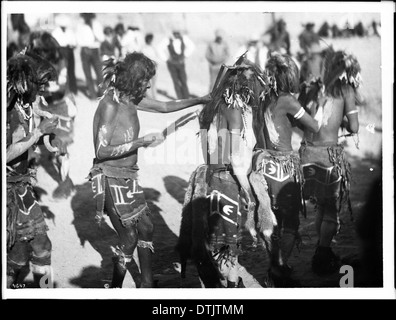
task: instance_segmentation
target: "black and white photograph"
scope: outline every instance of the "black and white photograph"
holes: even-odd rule
[[[396,299],[394,261],[394,180],[393,156],[394,2],[136,1],[2,1],[2,201],[2,300],[34,297],[78,299],[107,299],[278,299],[331,298]],[[223,312],[196,308],[196,314]],[[159,307],[153,314],[170,312]]]

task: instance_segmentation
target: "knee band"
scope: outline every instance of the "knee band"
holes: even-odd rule
[[[7,259],[7,268],[8,270],[8,266],[13,269],[15,269],[17,270],[22,268],[28,264],[28,260],[27,260],[23,262],[18,262],[11,260],[8,256]]]
[[[38,256],[33,253],[32,256],[31,263],[38,266],[42,266],[51,265],[51,251],[44,251],[42,255],[40,256]]]
[[[138,240],[137,246],[141,248],[148,248],[150,249],[153,254],[154,252],[153,242],[152,241],[148,241]]]
[[[7,276],[16,277],[19,272],[26,264],[20,264],[16,262],[9,259],[7,259]]]
[[[32,254],[31,265],[32,272],[38,274],[48,274],[50,273],[51,259],[51,252],[49,251],[45,251],[42,256],[36,256],[34,253]]]
[[[126,264],[132,261],[133,255],[134,254],[127,255],[118,245],[116,248],[112,247],[112,250],[114,254],[114,257],[115,263],[119,264],[124,270],[126,268]]]

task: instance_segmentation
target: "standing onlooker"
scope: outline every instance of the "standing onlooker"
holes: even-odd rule
[[[222,64],[225,64],[229,56],[229,47],[227,43],[224,39],[224,31],[218,28],[215,32],[215,39],[208,44],[205,57],[208,61],[209,65],[210,83],[209,90],[212,90],[213,87]]]
[[[314,30],[315,23],[307,23],[303,31],[299,36],[299,44],[304,53],[307,54],[311,51],[311,47],[315,44],[319,44],[319,39],[320,39],[318,35]]]
[[[122,42],[121,43],[123,48],[124,54],[136,52],[141,52],[144,42],[142,34],[139,28],[140,27],[130,26],[132,27],[128,27],[128,29],[122,38]]]
[[[158,54],[155,47],[152,44],[154,37],[155,36],[151,33],[147,33],[145,37],[145,44],[142,49],[142,53],[150,59],[157,63],[158,61]],[[156,76],[152,76],[154,77],[151,80],[151,87],[148,92],[148,96],[153,99],[156,99]]]
[[[263,34],[261,38],[259,34],[255,33],[250,36],[246,44],[242,45],[237,51],[235,57],[236,59],[245,53],[246,53],[246,58],[257,65],[263,70],[264,70],[267,57],[269,49],[268,48],[268,41],[265,40],[267,36],[266,34]]]
[[[30,33],[30,28],[25,20],[24,14],[11,14],[10,17],[11,28],[7,28],[7,59],[11,57],[16,53],[20,51],[28,45]]]
[[[160,44],[159,49],[159,53],[161,57],[167,64],[168,69],[172,78],[176,95],[178,99],[186,99],[190,97],[190,95],[187,83],[187,76],[185,68],[185,59],[191,55],[195,48],[194,44],[187,35],[182,35],[179,30],[174,30],[169,38],[165,38]]]
[[[61,54],[64,58],[66,63],[67,73],[67,84],[68,88],[72,93],[77,94],[77,84],[75,72],[75,65],[74,50],[77,44],[77,41],[74,33],[72,29],[70,28],[71,24],[70,18],[67,15],[61,14],[55,17],[55,22],[57,26],[55,30],[52,32],[52,36],[56,39],[60,46],[59,50]]]
[[[111,58],[115,58],[116,54],[116,45],[114,31],[111,27],[108,26],[104,28],[104,32],[105,40],[101,43],[100,48],[100,52],[102,60],[103,61],[105,61]]]
[[[100,23],[95,20],[96,15],[93,13],[81,13],[80,15],[85,22],[78,27],[78,43],[81,48],[81,55],[82,65],[87,84],[88,93],[87,94],[90,99],[94,99],[101,94],[100,93],[99,86],[96,90],[92,77],[91,68],[94,68],[96,76],[96,82],[98,86],[102,81],[102,66],[99,49],[101,43],[104,39],[103,29]]]
[[[119,23],[115,26],[114,30],[115,34],[115,42],[116,48],[118,51],[118,57],[121,57],[125,55],[125,52],[123,52],[122,44],[122,40],[123,38],[125,33],[125,29],[123,23]]]
[[[282,54],[286,54],[290,55],[290,37],[288,32],[286,28],[286,22],[282,19],[280,19],[276,24],[272,30],[271,33],[272,38],[271,40],[272,44],[274,47],[274,49]]]

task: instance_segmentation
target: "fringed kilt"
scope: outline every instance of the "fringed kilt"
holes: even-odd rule
[[[302,143],[300,149],[300,153],[305,181],[304,188],[304,198],[313,200],[314,202],[323,200],[330,201],[332,200],[338,202],[339,212],[345,203],[352,215],[352,210],[349,196],[351,179],[351,169],[342,145],[333,144],[329,145],[315,145]]]
[[[108,190],[113,201],[117,213],[123,226],[126,226],[137,223],[143,214],[149,214],[150,211],[145,198],[143,189],[139,184],[137,177],[137,168],[131,168],[113,167],[103,164],[94,165],[89,174],[89,178],[96,203],[96,215],[95,219],[99,224],[103,220],[103,216],[105,208],[106,194],[106,190]]]
[[[11,177],[7,177],[7,248],[9,249],[18,241],[30,241],[40,234],[46,234],[48,230],[41,207],[38,203],[32,186],[30,183],[30,176],[13,176]]]
[[[229,261],[231,257],[238,255],[241,251],[241,214],[239,208],[239,188],[234,177],[226,167],[214,168],[209,165],[202,165],[193,172],[190,178],[183,206],[182,217],[179,240],[176,249],[181,254],[182,260],[186,260],[191,257],[197,263],[208,258],[208,252],[211,252],[211,258],[216,256],[216,260],[219,264],[224,259]]]

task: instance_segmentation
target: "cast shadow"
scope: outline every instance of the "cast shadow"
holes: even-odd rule
[[[104,221],[99,226],[95,220],[96,210],[90,181],[76,187],[76,192],[71,201],[71,205],[73,212],[74,219],[72,223],[75,228],[80,241],[82,248],[88,243],[99,253],[102,259],[100,268],[92,266],[89,266],[83,269],[79,277],[70,280],[70,283],[82,288],[103,288],[111,284],[113,268],[113,260],[114,254],[112,249],[118,245],[118,236],[115,230]],[[136,283],[139,281],[137,264],[132,262],[130,270],[132,277]]]
[[[155,252],[153,258],[153,270],[154,278],[159,288],[180,288],[181,284],[180,266],[179,261],[180,260],[175,248],[178,238],[176,234],[174,234],[167,224],[163,217],[163,213],[161,208],[157,206],[157,203],[161,194],[156,190],[152,188],[143,188],[147,203],[150,209],[154,227],[154,235],[153,239]],[[198,287],[194,281],[188,287]]]
[[[165,187],[167,192],[181,204],[183,204],[184,200],[184,197],[188,186],[188,182],[185,180],[179,177],[175,176],[167,176],[163,178]]]

